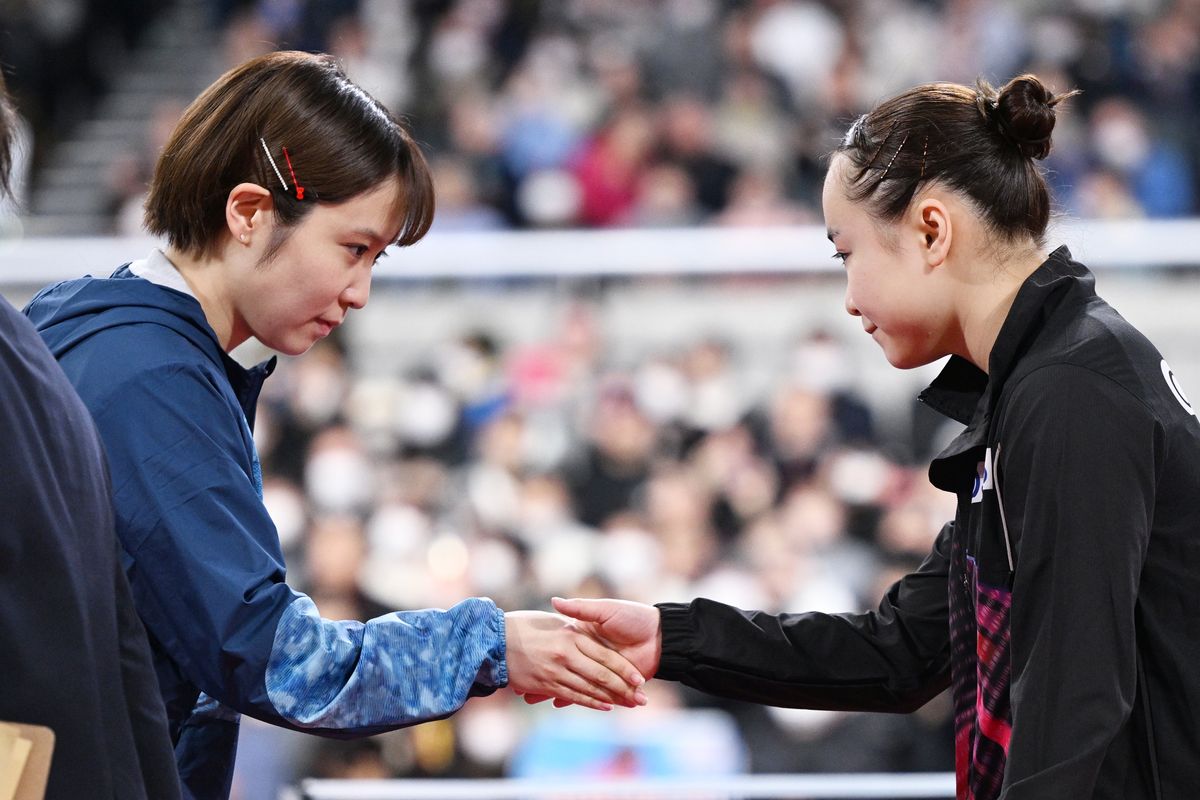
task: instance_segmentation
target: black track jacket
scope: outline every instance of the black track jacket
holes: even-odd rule
[[[958,496],[956,519],[944,527],[921,567],[892,586],[876,611],[862,614],[769,614],[743,611],[700,598],[687,604],[661,604],[662,658],[658,675],[714,694],[776,705],[852,710],[911,711],[951,684],[956,710],[956,757],[959,800],[1094,800],[1188,799],[1200,796],[1200,423],[1172,371],[1154,346],[1095,294],[1091,273],[1060,247],[1023,283],[992,350],[988,375],[956,356],[921,397],[928,405],[968,426],[930,465],[932,483]]]

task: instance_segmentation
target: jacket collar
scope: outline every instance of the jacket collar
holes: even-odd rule
[[[1005,319],[989,357],[989,371],[985,373],[964,358],[952,356],[943,371],[918,398],[933,409],[968,426],[934,460],[930,467],[930,479],[937,486],[948,491],[958,491],[972,479],[974,463],[979,459],[975,449],[986,446],[992,415],[1004,385],[1019,361],[1045,326],[1047,320],[1067,298],[1073,296],[1082,300],[1095,295],[1094,278],[1087,268],[1073,260],[1067,247],[1061,245],[1022,284]],[[963,471],[965,461],[971,469]]]
[[[161,251],[155,250],[147,259],[123,266],[112,275],[113,279],[139,277],[169,291],[164,294],[169,295],[173,292],[185,297],[173,297],[174,313],[192,324],[181,331],[203,351],[210,360],[221,364],[251,430],[254,426],[257,402],[266,378],[273,374],[278,358],[274,356],[248,369],[227,354],[221,346],[217,335],[208,322],[197,299],[172,264]]]

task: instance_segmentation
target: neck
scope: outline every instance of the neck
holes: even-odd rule
[[[976,262],[980,277],[979,281],[968,286],[963,305],[961,350],[959,354],[987,373],[992,350],[1022,284],[1047,258],[1041,248],[1031,246],[997,258],[980,256]]]
[[[169,246],[164,252],[179,272],[201,305],[205,318],[216,334],[223,350],[228,353],[249,338],[249,334],[243,330],[244,326],[238,323],[238,318],[228,290],[228,265],[221,256],[197,257]]]

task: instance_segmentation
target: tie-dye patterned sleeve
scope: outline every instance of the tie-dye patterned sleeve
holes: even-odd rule
[[[469,697],[507,684],[504,615],[489,599],[471,598],[445,610],[426,610],[390,613],[364,622],[322,620],[312,599],[300,594],[284,612],[278,624],[265,678],[268,698],[281,717],[299,728],[343,731],[395,727],[441,717],[456,711]]]

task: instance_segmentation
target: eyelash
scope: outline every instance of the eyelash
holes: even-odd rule
[[[834,259],[839,261],[844,264],[849,254],[844,252],[837,252],[831,257]]]
[[[356,261],[362,258],[370,251],[370,246],[361,244],[348,244],[344,246],[351,252]],[[372,266],[376,264],[382,259],[389,256],[385,248],[378,253],[372,263]]]

